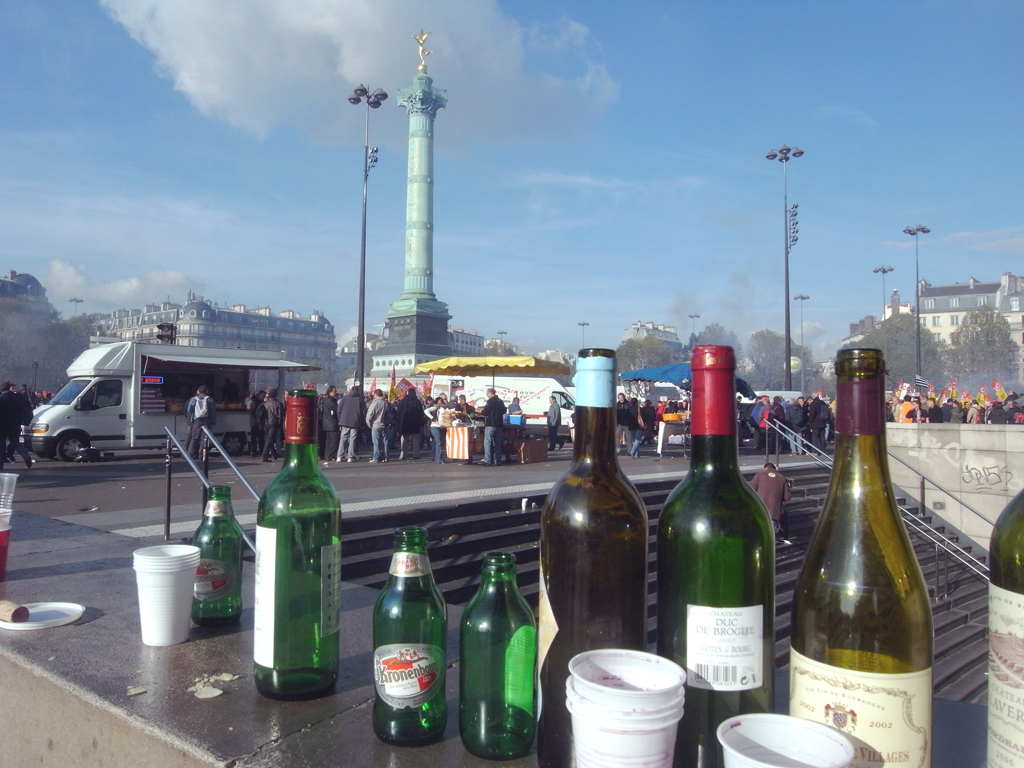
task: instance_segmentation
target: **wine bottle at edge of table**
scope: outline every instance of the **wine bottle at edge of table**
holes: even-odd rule
[[[739,472],[735,391],[735,354],[731,346],[695,346],[691,359],[692,393],[692,453],[689,472],[667,499],[660,519],[657,548],[658,574],[658,653],[686,668],[685,712],[678,728],[674,765],[681,768],[719,768],[723,763],[715,730],[723,720],[741,713],[771,712],[774,662],[775,551],[772,523],[763,503]]]
[[[885,431],[885,365],[881,351],[874,349],[840,349],[836,362],[837,386],[835,461],[829,489],[795,589],[792,626],[790,715],[826,723],[845,733],[855,746],[854,768],[906,765],[925,768],[931,765],[933,624],[928,592],[916,555],[897,507],[889,473]]]
[[[536,622],[531,608],[519,591],[516,580],[516,557],[510,552],[493,552],[486,554],[482,568],[480,587],[463,612],[460,629],[460,691],[459,695],[460,733],[464,745],[471,754],[488,759],[512,759],[528,754],[535,735],[535,690]]]
[[[990,546],[989,629],[988,726],[988,765],[1006,768],[1024,768],[1024,728],[1020,723],[1021,691],[1024,686],[1024,677],[1021,673],[1021,661],[1024,657],[1024,490],[1007,504],[998,519],[992,533]]]
[[[340,504],[336,491],[320,470],[317,459],[318,394],[311,390],[292,390],[287,397],[283,466],[261,495],[257,513],[254,639],[255,683],[259,692],[274,698],[310,698],[330,691],[336,683],[339,667],[339,634],[341,577]]]
[[[193,537],[192,543],[200,548],[201,558],[197,570],[191,614],[193,623],[203,626],[225,625],[239,621],[242,610],[242,595],[243,539],[242,532],[233,514],[229,486],[213,486],[205,508],[203,520]]]
[[[426,547],[427,531],[420,527],[405,527],[395,530],[395,547],[388,578],[377,599],[373,613],[373,654],[375,689],[372,723],[375,735],[385,743],[402,746],[416,746],[430,743],[442,738],[447,723],[446,670],[447,608],[442,594],[434,580]]]
[[[540,590],[538,631],[539,719],[538,761],[540,768],[568,768],[572,763],[571,719],[566,706],[566,683],[569,659],[581,652],[601,648],[647,649],[648,518],[639,493],[619,468],[615,443],[615,352],[609,349],[582,349],[577,357],[575,429],[572,465],[548,495],[542,511],[540,546]]]

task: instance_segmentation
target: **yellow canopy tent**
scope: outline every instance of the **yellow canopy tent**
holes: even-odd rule
[[[529,356],[484,356],[482,357],[449,357],[418,364],[414,368],[414,373],[431,373],[445,375],[470,377],[491,375],[492,379],[496,374],[540,374],[544,375],[569,374],[569,368],[560,362],[551,361]]]

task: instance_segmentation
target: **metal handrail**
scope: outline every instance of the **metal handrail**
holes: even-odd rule
[[[164,537],[165,541],[170,539],[171,513],[171,479],[172,445],[176,448],[203,485],[206,492],[214,485],[205,473],[190,455],[168,425],[163,428],[168,438],[165,464],[166,468],[167,488],[165,506]],[[202,429],[206,439],[217,449],[249,491],[259,500],[260,496],[242,473],[210,430],[205,425]],[[239,526],[243,538],[250,550],[255,552],[255,544],[251,537]]]
[[[937,594],[939,589],[938,564],[938,550],[942,551],[976,576],[987,582],[989,578],[988,568],[983,562],[916,516],[903,506],[897,505],[905,525],[934,546],[936,550],[936,557],[934,569],[935,587]],[[784,425],[776,422],[768,422],[769,429],[775,429],[779,434],[795,438],[802,448],[812,448],[817,453],[808,453],[809,457],[821,466],[831,471],[834,465],[833,459],[805,440],[799,435]],[[949,586],[948,564],[945,570],[947,590]],[[946,490],[941,489],[955,499],[959,500]],[[892,457],[905,464],[899,457]],[[912,467],[908,465],[911,470],[917,471]]]
[[[889,451],[889,457],[897,461],[940,490],[959,504],[979,517],[989,524],[993,526],[996,522],[990,519],[982,513],[961,499],[930,477],[916,468],[900,457]]]

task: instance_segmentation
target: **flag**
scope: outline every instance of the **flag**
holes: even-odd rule
[[[916,391],[921,391],[926,389],[929,384],[928,380],[923,377],[919,375],[915,375],[915,379],[914,382]]]
[[[898,385],[895,389],[894,392],[896,399],[901,400],[904,392],[904,383],[901,379]]]
[[[401,396],[401,392],[397,389],[396,382],[396,368],[394,363],[392,367],[388,397],[389,402],[394,402]]]
[[[962,402],[965,406],[971,403],[974,400],[968,390],[964,389],[961,394]]]
[[[374,393],[376,391],[377,387],[377,379],[375,376],[371,384],[370,393]]]
[[[930,380],[928,383],[928,397],[934,399],[936,395],[935,392],[933,383]]]
[[[425,396],[433,396],[434,384],[435,374],[431,372],[429,379],[426,390],[424,393]]]
[[[955,400],[957,396],[956,383],[955,377],[951,378],[950,387],[950,396]]]
[[[901,382],[901,388],[898,394],[898,399],[901,400],[908,394],[909,390],[909,384]]]
[[[947,390],[944,388],[941,392],[939,396],[939,402],[944,403],[947,399]]]
[[[1005,401],[1008,393],[1002,387],[998,379],[995,379],[992,386],[995,394],[1001,401]]]
[[[823,400],[824,398],[823,392],[820,388],[818,391],[817,389],[817,394],[818,398]]]
[[[979,390],[977,397],[977,402],[979,406],[983,407],[987,407],[989,399],[986,393],[984,384],[981,384]]]

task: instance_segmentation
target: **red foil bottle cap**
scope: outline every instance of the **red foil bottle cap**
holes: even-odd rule
[[[692,391],[691,414],[691,435],[735,435],[737,427],[735,393],[735,353],[732,347],[716,345],[698,345],[693,350],[691,358]]]
[[[317,442],[317,429],[318,399],[315,392],[304,390],[296,390],[294,395],[290,392],[286,398],[285,443],[298,444],[308,444]]]

